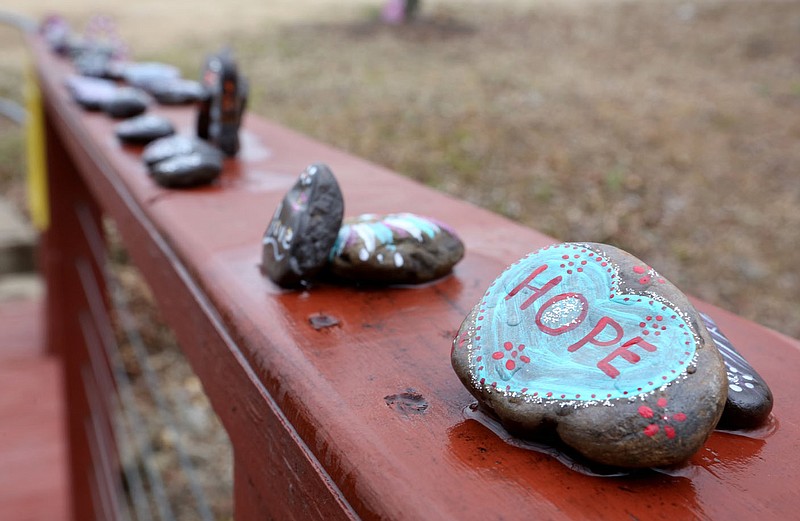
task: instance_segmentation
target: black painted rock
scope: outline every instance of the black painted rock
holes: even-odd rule
[[[181,135],[172,135],[154,141],[145,147],[142,154],[142,159],[148,166],[176,156],[193,154],[197,152],[216,157],[218,162],[222,165],[223,157],[223,153],[205,141],[193,136]]]
[[[179,155],[165,159],[150,166],[149,170],[150,174],[159,185],[169,188],[188,188],[206,185],[211,183],[220,175],[222,168],[222,162],[219,154],[209,154],[197,151],[192,153]]]
[[[128,119],[116,125],[115,129],[115,133],[120,140],[126,143],[137,144],[146,144],[157,139],[172,135],[175,132],[172,123],[165,117],[149,114],[146,114]]]
[[[728,387],[728,395],[723,414],[718,426],[725,429],[747,429],[757,427],[765,423],[769,417],[773,406],[773,395],[766,382],[752,367],[748,362],[734,347],[730,341],[722,332],[710,316],[704,313],[700,313],[701,317],[723,358],[727,369]]]
[[[325,266],[341,225],[344,208],[343,198],[337,182],[329,168],[323,164],[313,164],[306,169],[278,206],[263,237],[262,272],[280,286],[290,288],[311,280]]]
[[[175,79],[156,81],[149,86],[148,91],[159,103],[167,105],[176,105],[192,103],[203,99],[206,94],[204,87],[199,82],[186,79],[175,78]]]
[[[67,78],[66,85],[74,100],[86,110],[101,110],[103,106],[113,98],[118,88],[114,82],[108,80],[83,76],[73,75]]]
[[[230,51],[226,50],[208,57],[201,74],[201,79],[204,91],[199,107],[197,121],[197,135],[213,144],[229,156],[237,155],[240,146],[239,131],[249,95],[249,86],[247,81],[239,71],[237,64]]]
[[[701,448],[720,418],[728,392],[725,364],[698,312],[677,288],[635,257],[608,245],[567,243],[548,246],[514,263],[493,283],[463,323],[453,343],[452,364],[463,384],[482,404],[493,412],[510,432],[527,437],[556,433],[562,441],[589,459],[610,466],[632,468],[673,465],[685,461]]]
[[[112,96],[102,104],[102,108],[105,113],[114,118],[127,118],[139,115],[145,112],[149,101],[147,95],[141,89],[129,87],[122,87],[116,89]]]
[[[409,213],[399,213],[380,216],[368,214],[344,222],[331,255],[331,271],[336,277],[357,281],[387,284],[410,284],[427,282],[450,273],[453,267],[464,255],[464,246],[453,230],[439,221]]]

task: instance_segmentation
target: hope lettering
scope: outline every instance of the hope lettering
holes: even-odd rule
[[[625,333],[621,324],[611,317],[602,316],[587,334],[567,348],[567,352],[576,352],[587,344],[603,347],[618,346],[595,365],[610,378],[616,378],[621,372],[610,363],[619,357],[632,364],[639,362],[642,357],[630,349],[636,346],[647,352],[655,352],[658,348],[638,335],[624,342]],[[566,292],[550,297],[536,313],[535,322],[539,330],[551,336],[558,336],[575,329],[584,322],[588,314],[589,304],[584,295],[576,292]],[[549,293],[564,279],[560,274],[539,287],[532,285],[534,279],[549,269],[546,263],[534,270],[504,297],[507,302],[525,289],[532,292],[519,306],[520,310],[524,310]],[[555,305],[567,299],[576,299],[580,304],[580,313],[572,320],[557,327],[551,327],[543,323],[543,316]],[[601,340],[601,337],[607,335],[609,330],[613,337],[609,340]]]

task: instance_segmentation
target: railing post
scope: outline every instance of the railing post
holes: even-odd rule
[[[103,269],[104,245],[102,241],[100,212],[54,125],[53,110],[45,110],[46,159],[48,176],[49,227],[42,233],[40,263],[46,286],[46,343],[48,351],[62,359],[65,377],[65,394],[68,410],[68,428],[71,491],[73,514],[75,520],[114,519],[118,509],[116,491],[118,465],[114,453],[108,398],[110,391],[107,378],[108,366],[104,359],[92,361],[87,346],[92,340],[97,341],[103,330],[97,323],[97,309],[107,310],[100,317],[108,317],[103,277],[99,275]],[[81,269],[91,275],[93,291],[86,291],[86,276],[81,277]],[[87,236],[86,227],[96,230]]]

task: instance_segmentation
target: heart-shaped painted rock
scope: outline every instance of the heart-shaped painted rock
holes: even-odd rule
[[[409,213],[383,215],[367,214],[346,221],[341,229],[331,254],[331,271],[336,277],[362,282],[389,284],[410,284],[427,282],[446,275],[463,256],[464,246],[453,230],[444,224],[433,219]]]
[[[685,461],[701,447],[719,420],[728,391],[724,363],[699,315],[685,296],[673,285],[640,260],[616,248],[595,243],[563,243],[543,248],[513,264],[494,282],[463,323],[453,343],[452,364],[461,381],[480,402],[495,414],[508,430],[522,436],[534,436],[552,428],[564,442],[588,458],[599,463],[629,468],[671,465]]]
[[[773,406],[773,395],[766,382],[734,347],[730,341],[722,332],[712,318],[704,313],[700,313],[704,323],[722,356],[727,370],[728,386],[728,395],[723,414],[718,427],[728,429],[747,429],[757,427],[765,423],[769,417]]]
[[[325,266],[341,225],[344,211],[344,202],[338,183],[329,168],[323,164],[313,164],[306,169],[278,206],[262,239],[262,272],[281,287],[292,288],[309,281]]]

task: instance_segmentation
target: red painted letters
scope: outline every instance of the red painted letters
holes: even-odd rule
[[[534,271],[510,292],[508,294],[504,300],[508,300],[516,295],[520,291],[525,288],[529,289],[535,292],[524,301],[520,306],[520,310],[525,310],[535,301],[561,282],[562,278],[560,275],[551,280],[540,288],[533,287],[528,285],[534,278],[546,270],[548,266],[546,265],[542,265]]]
[[[544,333],[553,336],[561,335],[578,327],[585,319],[588,313],[589,303],[583,294],[572,292],[558,294],[550,299],[538,310],[535,320],[538,329]],[[593,328],[584,337],[567,348],[567,352],[575,352],[587,344],[592,344],[599,347],[606,347],[619,344],[625,336],[623,328],[617,321],[607,316],[601,316]],[[620,345],[605,357],[597,363],[597,367],[605,374],[611,378],[616,378],[621,372],[610,363],[619,356],[631,364],[639,362],[642,358],[636,353],[629,350],[637,345],[647,352],[655,352],[658,347],[637,336]],[[531,286],[533,279],[547,270],[546,264],[537,268],[519,284],[506,295],[505,300],[509,300],[525,288],[534,292],[519,306],[519,310],[524,310],[559,284],[564,278],[559,274],[541,287]],[[542,322],[543,316],[550,307],[568,298],[578,299],[582,307],[578,317],[563,325],[553,328],[546,325]],[[614,335],[605,340],[599,338],[608,327]]]
[[[606,374],[612,378],[616,378],[621,372],[609,363],[618,356],[633,364],[637,363],[641,358],[639,355],[628,350],[634,345],[638,345],[648,352],[655,352],[658,347],[645,341],[640,337],[636,337],[621,345],[598,363],[597,366]]]

